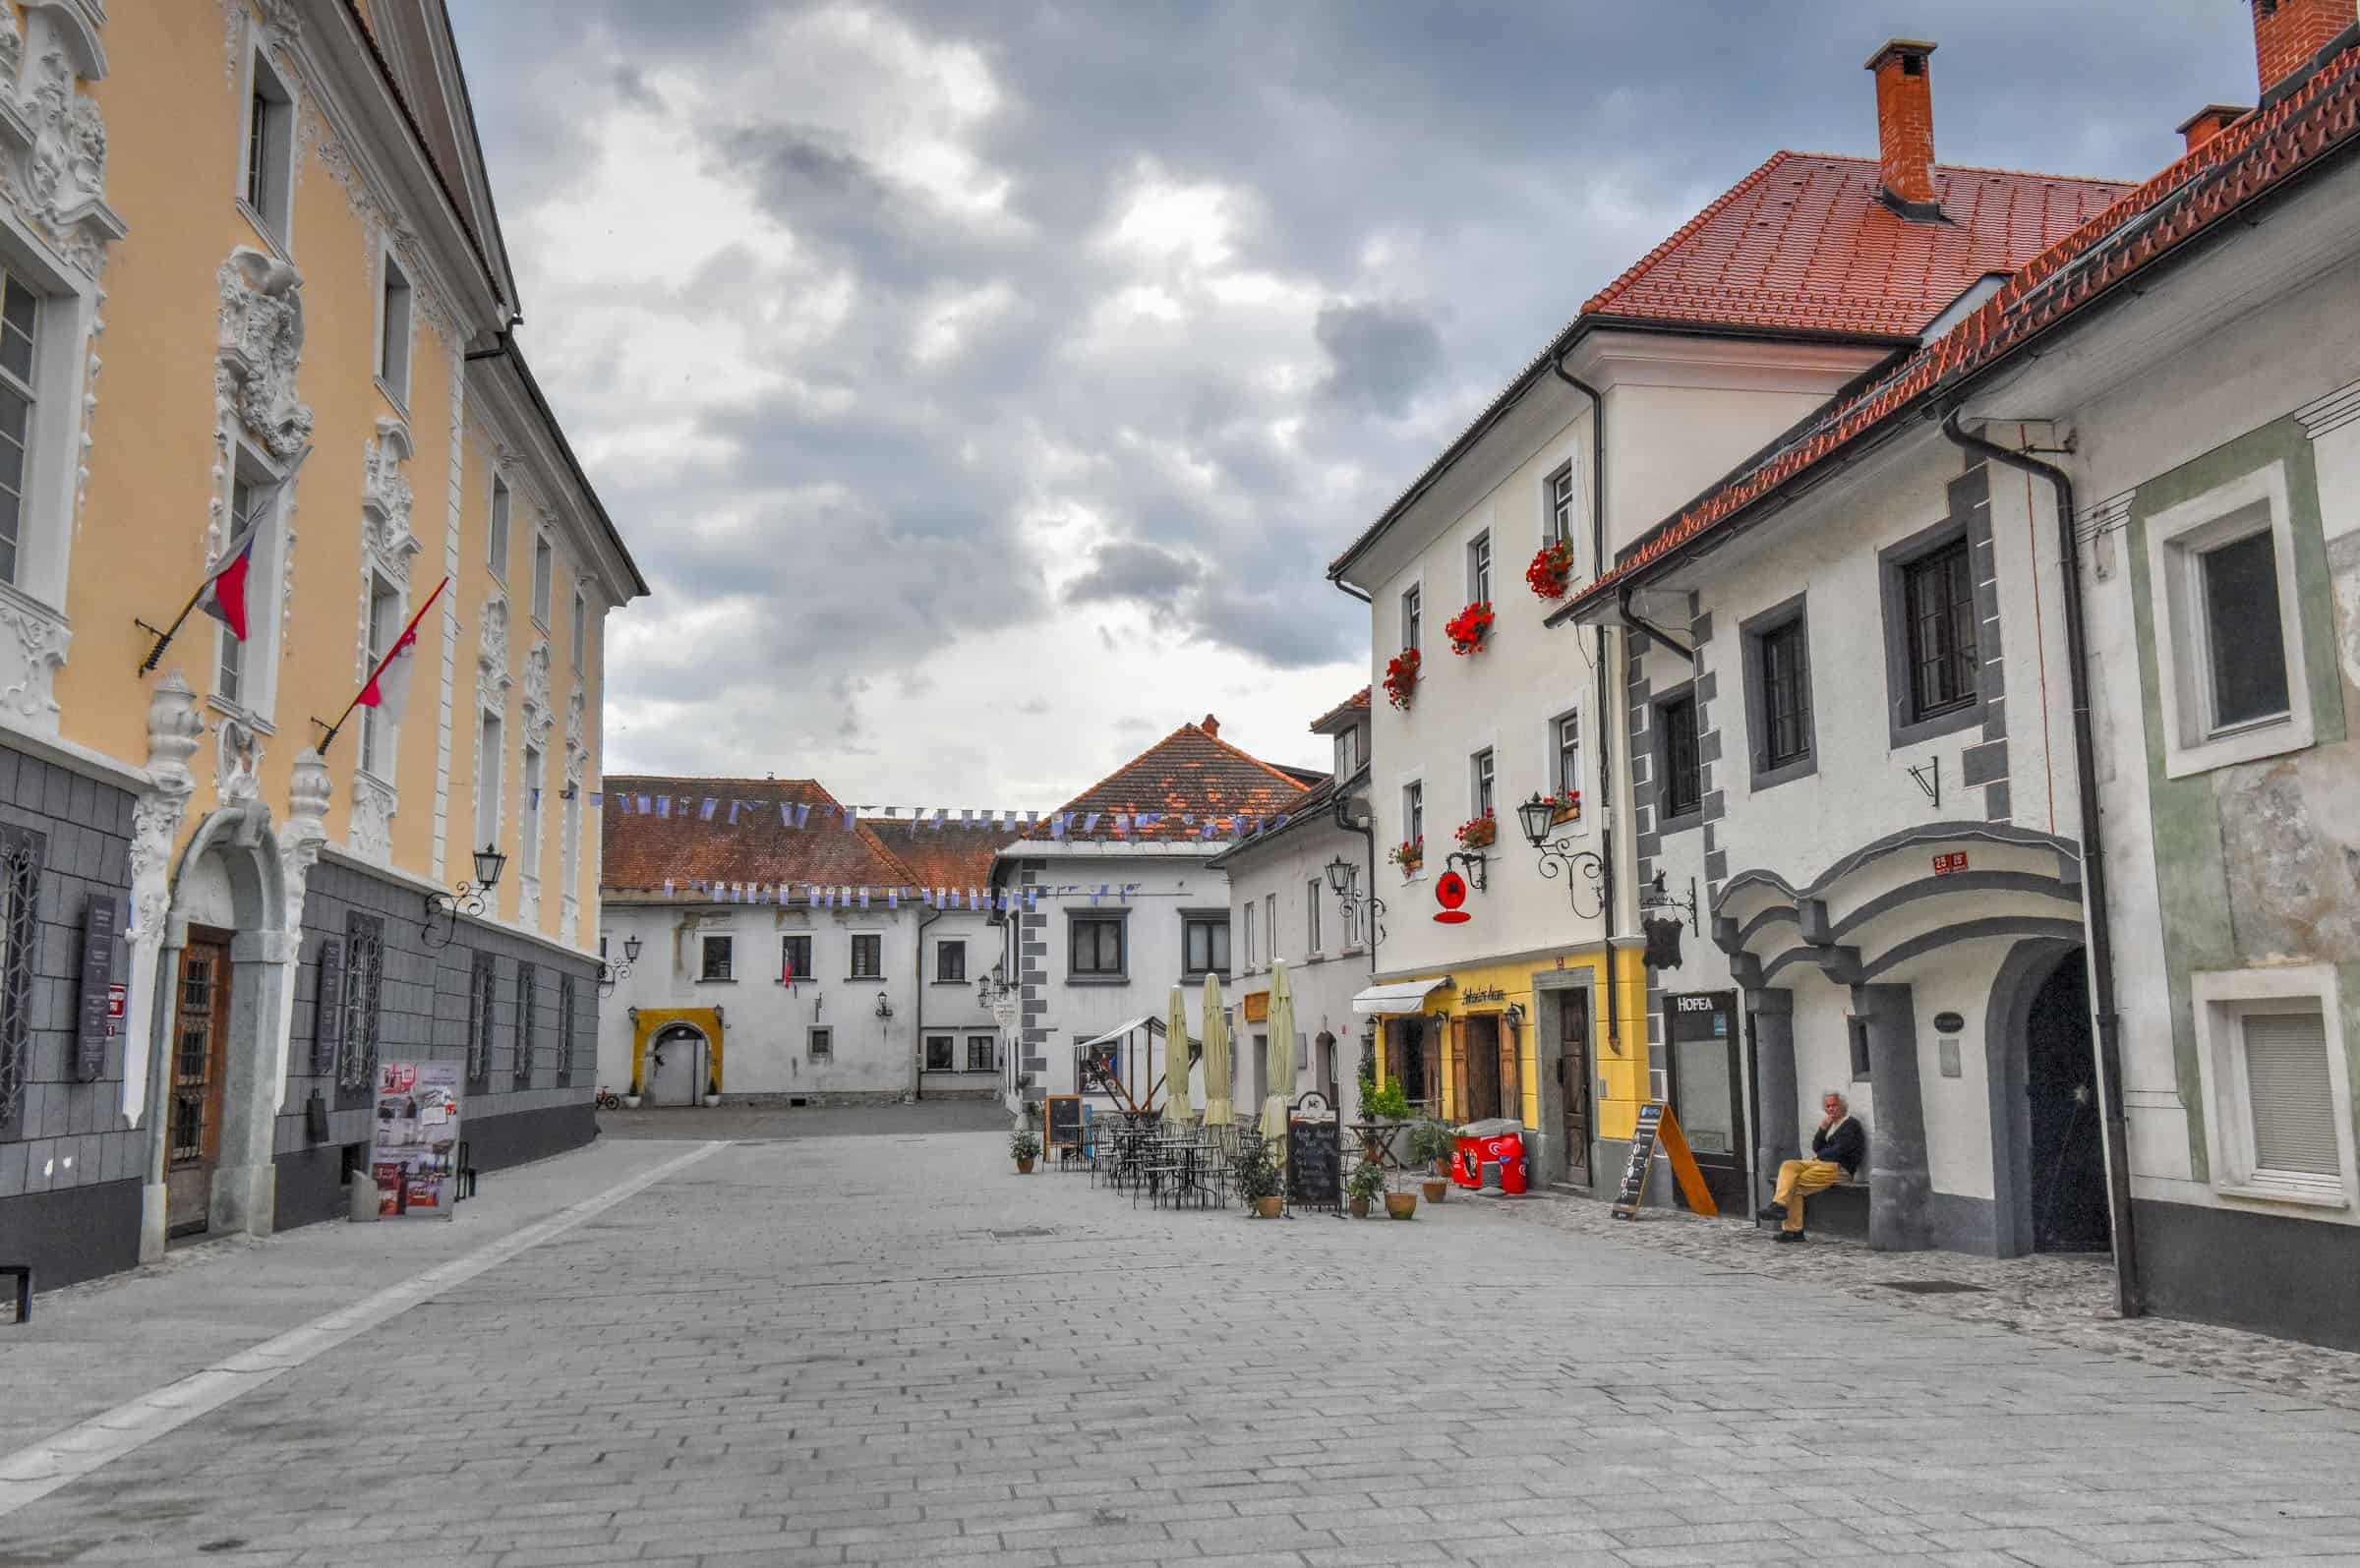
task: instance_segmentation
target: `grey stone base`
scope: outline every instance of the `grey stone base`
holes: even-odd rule
[[[2135,1199],[2134,1210],[2142,1277],[2152,1311],[2356,1351],[2360,1346],[2360,1227]]]
[[[584,1146],[598,1136],[594,1109],[587,1100],[509,1114],[463,1121],[462,1130],[470,1160],[480,1175]],[[277,1155],[273,1225],[278,1231],[320,1221],[343,1218],[349,1210],[344,1173],[349,1169],[368,1170],[366,1145],[325,1144]]]
[[[723,1094],[723,1105],[773,1108],[817,1108],[898,1103],[906,1097],[906,1089],[818,1092]],[[996,1091],[974,1096],[961,1096],[952,1092],[928,1092],[926,1099],[944,1099],[964,1097],[997,1098]]]
[[[0,1263],[28,1263],[34,1269],[33,1286],[37,1292],[130,1268],[139,1261],[143,1184],[130,1180],[27,1193],[0,1201]]]

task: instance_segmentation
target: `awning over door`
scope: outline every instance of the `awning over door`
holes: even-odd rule
[[[1152,1026],[1159,1031],[1163,1028],[1162,1020],[1151,1016],[1141,1016],[1123,1022],[1107,1032],[1081,1043],[1077,1049],[1083,1049],[1123,1039],[1136,1030],[1144,1026]]]
[[[1422,1012],[1426,997],[1434,990],[1446,984],[1446,976],[1431,979],[1376,985],[1363,989],[1353,998],[1353,1009],[1356,1014],[1386,1016]]]

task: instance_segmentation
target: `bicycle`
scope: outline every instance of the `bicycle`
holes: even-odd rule
[[[599,1110],[621,1110],[621,1098],[602,1084],[597,1090],[594,1101],[595,1108]]]

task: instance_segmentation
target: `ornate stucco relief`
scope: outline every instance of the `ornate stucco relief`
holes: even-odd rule
[[[128,935],[131,951],[121,1109],[127,1124],[136,1124],[144,1113],[156,973],[170,898],[171,851],[197,783],[189,765],[200,749],[203,726],[197,697],[176,669],[159,680],[148,708],[147,768],[152,784],[135,799],[128,858],[132,919]]]
[[[304,339],[301,275],[292,265],[241,245],[219,268],[219,344],[215,388],[230,414],[275,462],[289,462],[309,445],[314,423],[313,410],[302,402],[296,386]]]
[[[356,769],[352,777],[352,807],[346,846],[354,854],[379,864],[391,863],[390,824],[399,802],[394,786]]]
[[[12,591],[0,590],[0,714],[16,725],[46,734],[57,733],[60,710],[53,694],[56,673],[65,664],[72,633],[64,617],[47,607]]]
[[[7,6],[0,6],[0,192],[18,214],[77,269],[95,280],[105,264],[109,247],[129,232],[103,196],[108,141],[100,109],[81,87],[105,75],[104,53],[89,16],[73,0],[26,0],[22,28]]]
[[[378,435],[365,443],[365,491],[362,504],[364,552],[372,564],[391,581],[406,586],[410,575],[410,559],[422,550],[412,528],[413,490],[401,467],[414,454],[410,436],[398,421],[382,417],[377,424]]]
[[[499,706],[512,682],[509,670],[509,608],[506,596],[495,593],[486,600],[479,614],[479,695]]]
[[[539,640],[528,653],[525,668],[523,711],[528,743],[545,749],[553,723],[550,654],[550,644],[545,640]]]

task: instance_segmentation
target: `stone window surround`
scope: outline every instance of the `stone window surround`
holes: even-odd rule
[[[88,352],[98,294],[94,282],[49,261],[49,252],[0,209],[0,264],[40,298],[34,349],[33,392],[15,582],[0,584],[0,595],[35,602],[44,615],[62,620],[82,452]]]
[[[2360,1164],[2354,1147],[2353,1105],[2336,970],[2330,963],[2194,972],[2190,982],[2208,1163],[2212,1191],[2229,1199],[2350,1211],[2360,1205]],[[2251,1118],[2238,1060],[2242,1040],[2233,1020],[2252,1004],[2263,1002],[2309,1003],[2321,1011],[2341,1171],[2338,1178],[2257,1173],[2251,1140]]]
[[[1188,928],[1192,923],[1212,922],[1216,921],[1226,928],[1231,925],[1231,910],[1224,906],[1204,906],[1200,907],[1184,907],[1178,910],[1182,931],[1182,978],[1200,983],[1208,971],[1190,966],[1188,962]],[[1210,971],[1226,978],[1232,973],[1231,967],[1225,966]],[[1235,953],[1231,952],[1231,964],[1235,963]]]
[[[291,251],[300,96],[294,84],[271,63],[258,41],[250,38],[246,51],[246,75],[241,98],[239,166],[234,194],[234,204],[265,240],[283,255]],[[278,106],[276,139],[266,144],[277,166],[267,175],[275,200],[268,203],[276,212],[258,208],[247,197],[252,184],[253,101],[258,91]]]
[[[418,294],[414,283],[389,243],[379,246],[373,357],[376,386],[406,420],[409,410],[418,312]],[[398,291],[400,297],[402,341],[399,364],[395,365],[387,351],[388,311]]]
[[[1886,671],[1886,699],[1890,749],[1896,751],[1984,724],[1984,705],[1998,695],[1987,672],[1998,652],[1988,623],[1978,625],[1976,651],[1977,699],[1919,722],[1907,718],[1913,685],[1910,667],[1905,570],[1933,552],[1963,541],[1968,545],[1970,577],[1980,616],[1985,585],[1980,557],[1990,546],[1987,508],[1979,523],[1956,513],[1877,551],[1878,579]]]
[[[1129,963],[1133,954],[1133,943],[1128,929],[1130,911],[1092,908],[1064,910],[1067,928],[1064,949],[1066,972],[1065,984],[1069,986],[1128,985],[1131,980]],[[1073,926],[1084,921],[1109,921],[1120,925],[1121,967],[1118,971],[1110,973],[1096,972],[1075,973],[1071,968]]]
[[[2276,460],[2145,520],[2166,778],[2174,779],[2309,747],[2315,737],[2299,594],[2293,523],[2284,462]],[[2280,635],[2289,694],[2288,714],[2198,737],[2192,735],[2191,709],[2201,696],[2194,683],[2203,677],[2204,659],[2182,659],[2179,643],[2204,637],[2204,616],[2189,597],[2193,590],[2192,556],[2199,551],[2246,535],[2233,521],[2259,504],[2267,508],[2279,589]]]
[[[1656,806],[1654,829],[1658,835],[1666,837],[1701,826],[1704,819],[1703,801],[1706,794],[1704,744],[1706,726],[1702,697],[1697,692],[1696,681],[1692,678],[1649,695],[1648,704],[1650,715],[1650,749],[1652,757]],[[1668,731],[1661,718],[1664,708],[1684,699],[1691,701],[1695,715],[1699,767],[1698,804],[1694,810],[1672,816],[1664,806],[1669,798]]]
[[[1797,594],[1740,622],[1740,644],[1743,666],[1743,688],[1750,788],[1756,794],[1782,784],[1815,774],[1818,755],[1815,732],[1816,704],[1810,694],[1812,667],[1806,592]],[[1767,737],[1768,706],[1760,659],[1761,644],[1768,636],[1800,622],[1803,633],[1803,755],[1774,768],[1764,766],[1763,747]]]
[[[848,983],[881,984],[886,981],[884,945],[885,933],[881,930],[855,931],[848,932],[848,971],[846,978]],[[860,945],[864,939],[875,942],[876,969],[874,973],[864,974],[858,972]]]
[[[929,984],[963,986],[972,983],[967,973],[966,954],[967,938],[938,938],[935,943],[935,962]],[[943,950],[954,947],[960,950],[960,974],[954,977],[942,973]]]

